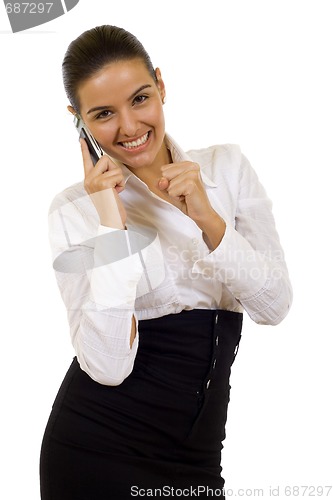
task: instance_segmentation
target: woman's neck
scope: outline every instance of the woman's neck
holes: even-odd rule
[[[137,177],[147,185],[150,189],[156,187],[161,176],[161,167],[167,164],[172,163],[172,157],[170,151],[164,142],[153,163],[146,167],[144,166],[136,169],[132,169],[128,167],[136,177]]]

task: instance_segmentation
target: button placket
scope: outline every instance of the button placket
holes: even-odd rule
[[[206,389],[207,391],[210,386],[212,381],[213,375],[213,373],[216,367],[218,354],[217,355],[217,351],[219,344],[219,338],[215,331],[219,320],[219,315],[220,314],[216,313],[215,320],[215,325],[214,329],[215,339],[212,357],[213,357],[213,361],[211,367],[210,373],[209,373],[207,382],[206,383]]]

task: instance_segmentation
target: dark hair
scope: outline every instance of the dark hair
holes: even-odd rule
[[[150,57],[143,46],[136,37],[124,29],[115,26],[107,25],[102,25],[86,31],[73,41],[72,41],[67,50],[62,64],[63,80],[66,93],[71,104],[76,111],[79,111],[80,105],[77,93],[79,84],[90,77],[109,63],[127,60],[141,59],[154,80],[156,81],[156,75]]]

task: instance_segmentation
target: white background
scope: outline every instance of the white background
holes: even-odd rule
[[[77,136],[66,108],[67,102],[62,86],[61,63],[68,44],[83,31],[99,24],[114,24],[130,30],[143,42],[155,65],[161,68],[167,88],[167,129],[185,149],[204,147],[217,143],[238,143],[252,164],[273,201],[274,213],[287,260],[294,289],[294,304],[288,317],[277,327],[258,326],[245,319],[242,342],[232,375],[232,389],[223,459],[223,472],[228,490],[249,489],[246,496],[255,497],[254,488],[263,489],[268,499],[270,487],[280,487],[279,498],[289,498],[284,491],[285,486],[327,486],[333,484],[332,435],[332,336],[331,307],[332,257],[331,234],[333,85],[332,68],[333,33],[330,1],[266,0],[184,0],[176,2],[80,0],[79,4],[65,16],[26,32],[11,34],[4,7],[0,5],[1,94],[0,98],[1,146],[1,304],[1,469],[0,496],[5,500],[39,499],[38,461],[41,440],[54,397],[74,354],[70,343],[66,315],[54,278],[48,242],[47,217],[49,204],[56,193],[83,177]]]

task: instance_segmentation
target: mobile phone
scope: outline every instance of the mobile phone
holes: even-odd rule
[[[79,134],[79,137],[85,139],[88,147],[93,164],[95,165],[104,153],[102,149],[91,133],[88,128],[79,114],[74,114],[74,124]]]

